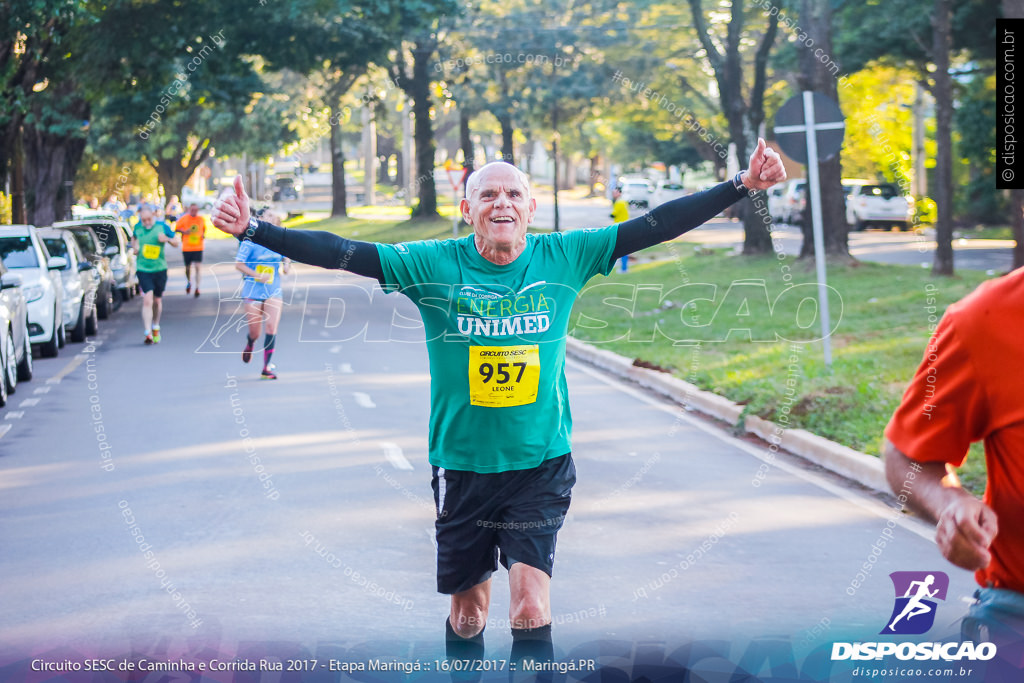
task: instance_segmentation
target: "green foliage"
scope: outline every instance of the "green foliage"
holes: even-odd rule
[[[962,220],[974,223],[996,223],[1004,220],[1008,213],[1008,201],[1002,192],[996,189],[995,167],[996,161],[995,138],[996,103],[994,73],[987,75],[976,75],[963,86],[953,121],[960,138],[956,145],[957,155],[962,161],[958,168],[960,178],[957,183],[957,214]]]
[[[912,143],[913,119],[910,105],[915,99],[914,74],[911,70],[874,62],[848,77],[846,86],[839,88],[840,106],[848,121],[842,153],[843,173],[844,177],[893,182],[899,179],[909,179],[913,176]],[[935,152],[934,140],[926,138],[926,156],[933,160]],[[891,147],[892,152],[884,150],[886,145]],[[895,160],[889,159],[894,152]]]

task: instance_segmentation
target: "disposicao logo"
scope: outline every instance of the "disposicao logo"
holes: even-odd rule
[[[899,571],[889,574],[895,588],[895,603],[887,624],[880,634],[920,635],[926,633],[933,626],[936,614],[937,601],[945,601],[949,585],[948,575],[938,571],[923,572],[919,571]]]
[[[926,633],[934,625],[938,601],[946,601],[949,584],[948,574],[937,571],[898,571],[890,574],[895,593],[894,607],[880,635],[918,635]],[[975,643],[971,641],[952,642],[834,642],[831,655],[832,661],[849,660],[878,660],[892,655],[900,660],[984,661],[992,659],[997,653],[996,645],[990,642]]]

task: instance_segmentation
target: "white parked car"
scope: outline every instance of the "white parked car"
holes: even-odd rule
[[[65,329],[63,321],[63,283],[59,271],[67,265],[65,259],[49,255],[34,226],[26,225],[0,225],[0,257],[5,267],[21,276],[23,293],[28,304],[30,343],[40,344],[43,357],[54,357],[65,343]]]
[[[33,359],[31,342],[29,337],[27,304],[23,295],[21,276],[5,268],[0,261],[0,407],[7,403],[9,394],[14,393],[19,381],[27,381],[33,377]]]
[[[785,207],[786,191],[788,183],[780,183],[770,188],[767,192],[767,203],[769,212],[773,222],[779,223],[784,221],[784,217],[786,213]]]
[[[628,205],[646,209],[650,206],[653,193],[653,188],[650,182],[645,179],[629,178],[620,178],[618,185],[621,189],[622,194],[621,197]]]
[[[682,184],[675,181],[667,180],[658,180],[655,188],[653,200],[655,207],[669,201],[685,196],[689,193]]]
[[[862,183],[854,181],[844,181],[844,186],[850,187],[846,202],[846,216],[848,224],[855,230],[863,230],[871,226],[885,227],[896,226],[901,230],[909,230],[913,225],[914,203],[912,198],[903,196],[895,184],[887,183]]]
[[[782,202],[782,214],[780,217],[783,222],[791,224],[799,224],[802,220],[806,205],[808,184],[806,179],[794,179],[786,185],[785,193]]]
[[[84,342],[87,335],[97,334],[98,320],[96,300],[100,282],[100,275],[94,265],[83,253],[71,232],[51,227],[38,229],[39,234],[51,256],[65,258],[66,264],[60,272],[64,288],[64,324],[73,342]]]

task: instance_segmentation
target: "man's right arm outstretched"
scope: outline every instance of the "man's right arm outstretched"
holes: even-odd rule
[[[351,240],[323,231],[301,230],[289,230],[261,221],[250,222],[249,199],[245,193],[241,177],[236,175],[233,193],[225,192],[216,202],[211,213],[214,226],[241,239],[248,239],[294,261],[331,269],[341,269],[382,281],[384,276],[379,253],[373,243]]]

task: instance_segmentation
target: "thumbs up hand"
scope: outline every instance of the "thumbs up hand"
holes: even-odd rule
[[[235,236],[242,234],[247,229],[250,216],[249,205],[249,199],[245,192],[241,176],[236,176],[233,189],[225,189],[214,204],[211,213],[212,221],[215,226],[223,231]]]
[[[778,183],[786,180],[786,175],[781,158],[773,149],[768,148],[763,138],[759,138],[757,147],[750,157],[748,170],[743,174],[742,181],[747,188],[757,190],[765,190]]]

